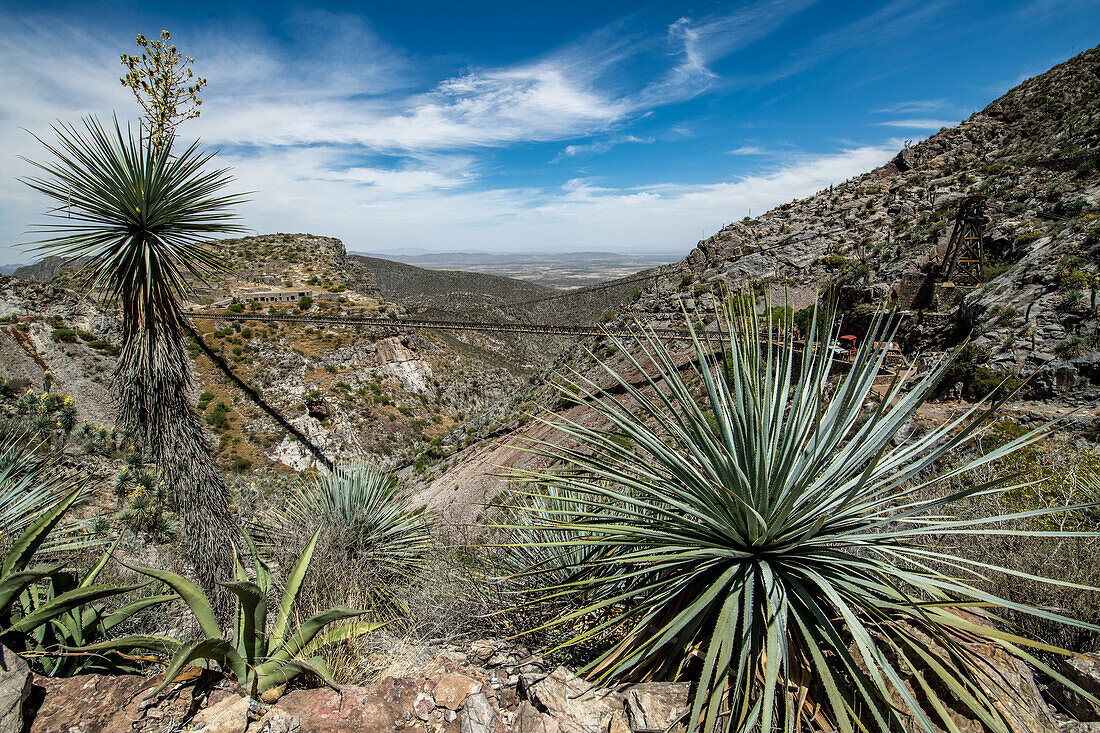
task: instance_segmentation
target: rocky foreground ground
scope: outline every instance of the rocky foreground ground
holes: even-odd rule
[[[211,672],[198,672],[151,700],[146,695],[159,681],[159,677],[83,675],[62,679],[34,676],[20,658],[3,649],[0,676],[0,731],[43,733],[108,733],[201,730],[211,733],[261,732],[266,733],[398,733],[655,733],[684,730],[691,692],[690,683],[650,683],[604,686],[587,682],[566,668],[503,640],[479,640],[464,648],[440,648],[416,676],[387,677],[366,685],[284,691],[269,703],[251,699]],[[1100,733],[1100,710],[1055,682],[1038,685],[1029,668],[998,647],[984,644],[975,650],[988,664],[983,685],[1015,720],[1014,733]],[[1067,660],[1059,670],[1085,689],[1100,696],[1100,656]],[[951,713],[959,731],[978,733],[983,730],[978,721]]]

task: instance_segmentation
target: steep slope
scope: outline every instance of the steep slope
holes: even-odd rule
[[[964,122],[903,150],[888,164],[803,200],[785,204],[754,219],[731,224],[698,245],[659,290],[648,292],[639,305],[663,323],[675,319],[679,299],[706,304],[713,289],[751,285],[778,305],[787,299],[794,308],[804,307],[828,288],[836,288],[850,311],[892,300],[907,314],[904,327],[910,352],[942,350],[972,332],[981,363],[1005,373],[1038,373],[1033,385],[1035,397],[1092,400],[1100,393],[1100,327],[1095,296],[1100,249],[1100,49],[1092,49],[1020,85]],[[986,282],[971,288],[945,283],[938,268],[944,258],[959,202],[972,194],[986,197]]]
[[[348,256],[348,260],[364,267],[373,272],[381,290],[389,298],[397,302],[408,303],[426,299],[433,301],[448,294],[460,292],[495,297],[503,304],[533,299],[554,293],[556,289],[522,280],[468,271],[427,269],[392,260],[352,254]]]

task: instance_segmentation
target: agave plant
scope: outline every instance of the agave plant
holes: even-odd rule
[[[268,628],[268,595],[272,590],[272,576],[268,567],[260,560],[250,539],[245,537],[252,556],[254,580],[250,580],[243,566],[236,564],[236,580],[223,584],[236,598],[233,629],[229,638],[222,634],[212,605],[199,587],[177,574],[150,568],[133,568],[136,572],[167,585],[185,602],[197,622],[202,636],[184,644],[167,637],[125,637],[83,647],[78,651],[89,653],[136,647],[168,652],[172,655],[162,681],[148,696],[153,697],[174,681],[185,668],[198,662],[214,663],[254,698],[303,674],[312,674],[337,687],[325,662],[317,653],[323,647],[351,639],[373,630],[382,624],[363,621],[349,621],[365,615],[366,611],[342,607],[332,608],[312,616],[294,630],[290,624],[296,614],[299,595],[320,534],[318,529],[290,571],[272,625]],[[327,628],[340,621],[351,622]]]
[[[92,635],[98,630],[105,631],[145,607],[128,606],[121,616],[114,616],[107,622],[104,610],[98,613],[105,618],[97,622],[90,617],[74,616],[83,606],[137,590],[142,584],[130,585],[94,584],[107,555],[103,557],[97,567],[83,582],[77,582],[74,573],[57,564],[31,566],[36,554],[48,546],[48,540],[67,511],[82,498],[87,485],[81,482],[67,494],[38,514],[12,542],[0,565],[0,642],[17,652],[43,654],[57,650],[57,646],[80,634],[82,628]],[[63,544],[53,543],[53,549],[71,549],[88,546],[88,542],[75,543],[70,541]]]
[[[631,344],[614,339],[621,356],[643,376],[639,386],[599,362],[612,388],[604,391],[593,380],[574,374],[562,390],[581,397],[611,430],[564,419],[553,421],[563,440],[531,446],[557,466],[516,475],[582,497],[541,525],[561,550],[588,553],[567,577],[542,588],[535,597],[553,600],[580,594],[579,608],[551,622],[576,628],[580,619],[592,619],[567,644],[598,637],[618,639],[585,669],[593,678],[690,679],[697,683],[687,728],[706,731],[899,731],[909,717],[920,730],[957,729],[947,709],[966,709],[990,731],[1009,731],[1014,715],[991,697],[986,667],[963,636],[994,642],[1055,678],[1064,679],[1033,652],[1069,653],[998,629],[1005,609],[1100,631],[1042,606],[1009,602],[987,589],[986,576],[1015,572],[937,549],[934,537],[1013,533],[1061,537],[1064,533],[1013,530],[1013,522],[1061,510],[1043,509],[975,519],[951,518],[954,503],[1011,490],[1018,482],[1005,478],[944,491],[947,482],[1041,438],[1045,427],[955,468],[942,469],[944,457],[981,433],[987,411],[978,407],[920,436],[894,441],[944,373],[948,359],[908,385],[896,378],[877,401],[869,399],[893,334],[890,317],[879,314],[844,376],[837,375],[827,346],[839,331],[833,314],[812,322],[806,348],[795,343],[784,323],[762,326],[753,308],[730,297],[716,315],[720,333],[691,331],[694,349],[687,366],[648,330]],[[991,625],[979,622],[968,611],[980,606]],[[1050,584],[1093,590],[1067,581],[1045,580]]]
[[[105,604],[82,600],[82,605],[59,615],[54,615],[46,622],[28,632],[25,637],[27,644],[25,655],[32,658],[46,676],[57,677],[94,673],[112,674],[141,672],[141,666],[124,656],[72,653],[72,649],[106,640],[118,626],[131,620],[142,611],[176,599],[176,594],[162,594],[140,598],[114,609]],[[23,617],[29,617],[57,602],[61,597],[76,591],[90,592],[119,543],[117,539],[101,556],[82,578],[71,572],[62,572],[51,577],[45,585],[31,585],[19,598]],[[155,637],[132,637],[141,641],[128,647],[117,647],[115,651],[125,652],[155,644]],[[140,586],[119,586],[107,596],[121,595]]]
[[[121,128],[117,121],[109,132],[95,118],[87,118],[82,132],[71,125],[55,125],[57,144],[42,143],[54,158],[48,163],[29,162],[45,175],[23,181],[52,200],[51,223],[37,227],[39,251],[80,263],[84,286],[101,292],[121,308],[123,338],[113,383],[122,425],[140,434],[159,463],[178,507],[187,551],[205,588],[215,593],[216,579],[233,577],[233,548],[239,535],[225,486],[204,435],[202,422],[190,407],[192,373],[184,341],[190,330],[180,301],[192,282],[223,268],[207,240],[218,234],[243,231],[229,211],[244,198],[219,193],[231,180],[226,170],[206,169],[213,155],[199,152],[198,143],[174,151],[171,138],[161,146]],[[230,599],[222,597],[217,605],[226,611]]]

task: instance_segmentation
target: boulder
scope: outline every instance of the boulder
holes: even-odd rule
[[[284,724],[297,717],[302,731],[313,733],[391,733],[398,722],[403,723],[403,712],[393,702],[378,694],[375,689],[352,686],[343,686],[340,692],[327,688],[294,691],[281,698],[277,706],[270,708],[261,719],[257,730],[261,730],[264,722],[271,721],[271,725]]]
[[[450,710],[458,710],[462,707],[468,696],[481,692],[482,688],[482,682],[458,673],[451,673],[445,675],[440,679],[433,692],[434,701],[437,706],[446,708]]]
[[[143,717],[138,705],[146,692],[156,684],[155,679],[134,675],[111,677],[95,675],[79,675],[67,678],[56,678],[37,677],[28,710],[28,717],[32,716],[28,730],[32,733],[58,733],[72,731],[96,731],[102,733],[120,733],[131,730],[131,721]]]
[[[625,691],[625,705],[629,728],[634,731],[668,730],[687,716],[690,711],[691,697],[691,687],[689,683],[644,683],[631,686]]]
[[[26,662],[19,656],[4,646],[0,646],[0,733],[20,733],[24,730],[23,707],[31,691],[32,683],[32,675]]]
[[[563,733],[603,733],[607,731],[613,715],[623,710],[623,694],[615,689],[597,687],[578,677],[564,667],[560,666],[550,674],[531,685],[527,690],[528,697],[538,710],[551,717]],[[545,721],[541,724],[549,731],[551,725]],[[522,733],[532,733],[537,727]]]
[[[1082,657],[1060,658],[1057,663],[1057,671],[1083,690],[1100,699],[1100,655],[1086,655]],[[1052,680],[1046,690],[1049,697],[1060,710],[1081,722],[1100,722],[1100,706],[1090,701],[1079,693],[1056,680]]]
[[[496,725],[496,712],[483,691],[469,695],[466,699],[460,719],[460,733],[494,733]]]

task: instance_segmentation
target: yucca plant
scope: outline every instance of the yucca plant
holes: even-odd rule
[[[55,125],[56,144],[41,141],[53,159],[43,163],[28,161],[44,174],[23,181],[53,201],[49,223],[36,228],[38,251],[83,264],[79,274],[86,288],[98,291],[121,309],[123,338],[113,381],[121,425],[139,434],[161,467],[180,515],[185,546],[201,583],[210,593],[217,593],[215,580],[233,577],[233,550],[239,534],[222,477],[206,441],[201,420],[190,407],[192,376],[184,339],[191,332],[181,302],[191,283],[224,268],[208,241],[215,235],[244,231],[230,210],[244,198],[219,192],[232,180],[225,169],[207,169],[213,154],[200,152],[197,143],[176,150],[173,138],[155,143],[115,124],[109,131],[93,118],[85,119],[83,132],[68,124]],[[230,599],[223,594],[216,605],[227,615]]]
[[[961,637],[991,641],[1065,683],[1036,653],[1069,653],[1003,630],[1006,610],[1100,631],[1042,606],[1007,601],[987,589],[986,577],[1018,573],[935,548],[935,537],[1008,533],[1062,537],[1075,533],[1017,530],[1012,523],[1062,510],[1042,509],[984,518],[952,519],[955,503],[1011,490],[1019,483],[1008,477],[947,490],[948,482],[1042,437],[1049,429],[1038,430],[951,469],[943,459],[981,433],[988,411],[978,406],[921,436],[893,440],[935,387],[950,360],[929,369],[910,385],[896,378],[876,401],[870,397],[894,333],[889,314],[878,315],[845,374],[838,374],[828,346],[839,331],[833,314],[813,321],[805,348],[795,343],[786,324],[761,321],[747,300],[728,298],[716,313],[719,332],[696,333],[687,364],[649,331],[642,330],[631,344],[611,337],[628,366],[643,376],[638,385],[596,358],[608,389],[577,373],[566,380],[562,393],[580,397],[605,425],[561,419],[552,422],[562,438],[528,447],[554,462],[551,469],[517,473],[517,477],[582,497],[543,526],[562,550],[588,553],[569,576],[536,592],[535,601],[580,597],[579,607],[550,624],[583,625],[566,643],[579,644],[598,636],[618,639],[584,669],[591,678],[692,679],[696,684],[688,731],[901,731],[904,725],[957,730],[949,710],[965,709],[991,731],[1010,731],[1013,707],[991,697],[988,670]],[[1068,581],[1045,580],[1052,584],[1094,591]],[[969,612],[981,610],[989,623],[981,623]]]
[[[589,504],[585,497],[553,484],[523,495],[519,504],[510,508],[511,523],[506,525],[510,541],[501,545],[495,557],[505,581],[524,587],[537,583],[544,586],[555,586],[568,583],[576,573],[576,568],[585,566],[589,558],[600,550],[581,542],[587,535],[584,531],[573,529],[578,521],[583,521]],[[567,538],[576,542],[562,541]]]
[[[351,563],[370,573],[376,603],[392,600],[390,591],[395,583],[406,581],[420,571],[431,545],[428,523],[423,512],[412,508],[407,496],[391,474],[365,464],[338,465],[333,471],[301,486],[291,494],[285,505],[265,512],[256,531],[267,552],[276,554],[288,535],[303,529],[324,528],[327,545],[338,544],[343,564]]]
[[[272,575],[267,565],[260,560],[250,539],[245,537],[251,553],[254,579],[250,579],[243,566],[236,563],[236,580],[223,584],[236,599],[232,634],[222,634],[212,604],[199,587],[179,575],[158,569],[134,567],[135,571],[154,580],[162,581],[184,601],[197,622],[201,635],[192,641],[182,643],[167,637],[127,637],[82,647],[79,651],[89,653],[138,647],[170,653],[171,657],[162,682],[149,693],[153,697],[174,681],[185,668],[199,662],[214,663],[254,698],[303,674],[312,674],[337,687],[324,661],[317,653],[323,647],[349,640],[373,630],[382,624],[363,621],[350,621],[365,615],[366,611],[342,607],[332,608],[309,617],[296,628],[292,628],[300,592],[320,534],[318,529],[290,570],[272,623],[269,629],[268,596],[272,589]],[[330,628],[333,623],[349,621]]]
[[[79,497],[86,482],[58,469],[51,458],[38,452],[36,441],[25,434],[8,437],[0,445],[0,549],[9,549],[20,535],[38,521],[44,513],[54,508],[73,492]],[[86,534],[90,523],[82,520],[61,523],[59,518],[42,536],[35,548],[43,553],[77,551],[100,543]]]

